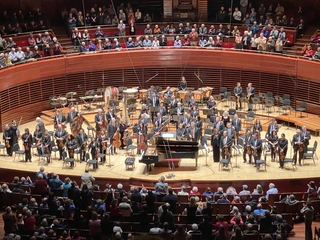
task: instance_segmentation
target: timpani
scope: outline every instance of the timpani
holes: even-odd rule
[[[181,90],[179,92],[178,90],[179,97],[180,99],[184,99],[188,97],[189,93],[189,91],[185,91]]]
[[[123,90],[123,94],[125,94],[127,99],[132,98],[138,98],[138,89],[136,88],[131,88],[129,89]]]
[[[147,97],[147,91],[149,90],[145,89],[140,89],[139,92],[139,98],[142,99],[146,99]]]
[[[203,97],[203,91],[201,90],[195,90],[197,91],[192,91],[192,93],[194,97],[194,98],[196,101],[197,102],[201,102]]]

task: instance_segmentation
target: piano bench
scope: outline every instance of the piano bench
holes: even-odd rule
[[[130,167],[132,170],[135,168],[135,158],[129,157],[125,159],[125,163],[126,169],[127,171]]]
[[[174,158],[170,159],[165,159],[161,161],[157,162],[156,162],[154,166],[157,167],[167,167],[173,163],[175,168],[178,168],[180,164],[181,160],[180,158]]]

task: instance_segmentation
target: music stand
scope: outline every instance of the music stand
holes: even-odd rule
[[[171,100],[169,98],[165,98],[163,102],[163,103],[167,105],[170,104]]]
[[[210,109],[203,109],[202,112],[203,110],[203,115],[209,116],[210,115],[211,117],[212,113],[212,110]]]

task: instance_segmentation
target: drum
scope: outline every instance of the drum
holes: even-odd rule
[[[134,88],[129,89],[123,90],[123,94],[125,94],[127,98],[127,99],[132,98],[137,98],[138,96],[138,89]]]
[[[159,92],[159,97],[162,102],[164,99],[164,95],[165,97],[166,90],[162,90],[164,91]]]
[[[189,94],[189,91],[185,91],[182,90],[178,91],[180,100],[181,99],[185,99]]]
[[[109,100],[115,99],[116,101],[118,98],[119,92],[118,88],[114,87],[108,87],[105,89],[104,96],[105,102],[107,102],[109,98]]]
[[[211,96],[212,90],[214,88],[210,87],[206,87],[206,90],[204,94],[205,96],[205,98],[209,98]]]
[[[201,102],[202,100],[203,95],[203,91],[198,90],[196,91],[192,91],[192,93],[194,97],[197,102]]]
[[[146,99],[147,97],[147,91],[149,90],[145,89],[141,89],[140,91],[139,89],[139,98],[142,99]]]

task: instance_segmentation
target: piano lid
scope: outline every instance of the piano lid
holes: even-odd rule
[[[169,146],[177,145],[175,146],[180,145],[187,145],[192,147],[193,146],[198,146],[198,142],[188,141],[169,140],[168,140],[164,138],[159,136],[159,137],[156,138],[156,143],[157,147],[159,145],[171,145]]]

